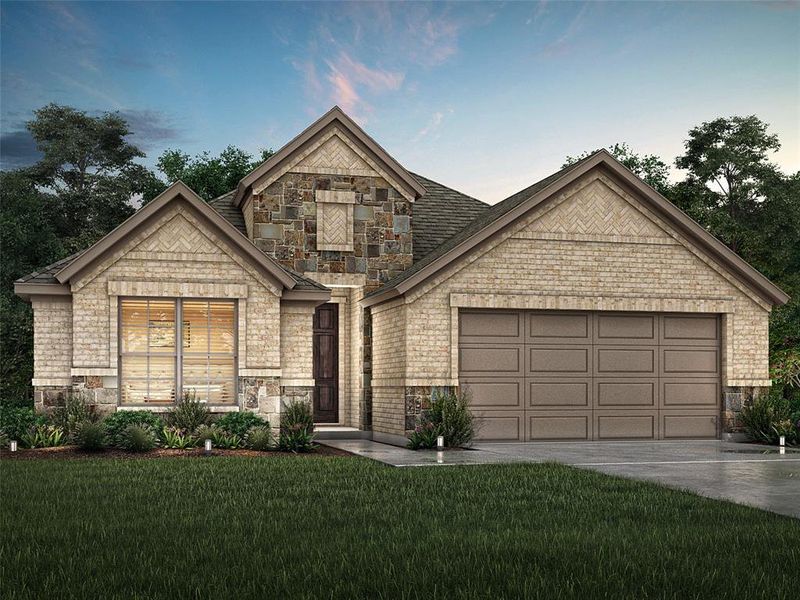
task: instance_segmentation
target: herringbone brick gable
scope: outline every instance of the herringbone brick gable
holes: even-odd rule
[[[334,135],[329,138],[318,148],[295,166],[317,170],[321,172],[326,172],[332,169],[336,170],[361,171],[372,171],[370,165],[362,158],[346,143],[338,135]]]

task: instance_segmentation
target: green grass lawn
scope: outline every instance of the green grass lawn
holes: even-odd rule
[[[0,590],[4,598],[416,598],[559,597],[797,598],[800,566],[800,521],[651,485],[554,465],[517,465],[394,469],[364,459],[279,457],[263,458],[217,458],[203,459],[3,461],[0,465],[0,528]]]

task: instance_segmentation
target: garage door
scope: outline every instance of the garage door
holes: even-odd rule
[[[503,440],[589,440],[717,438],[720,413],[720,327],[717,315],[584,312],[460,310],[459,317],[459,374],[461,385],[471,392],[473,409],[480,419],[480,439]]]

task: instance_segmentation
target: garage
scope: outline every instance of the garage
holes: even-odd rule
[[[460,309],[459,314],[459,383],[471,394],[473,410],[480,422],[479,439],[517,441],[689,439],[715,438],[719,436],[721,403],[720,322],[717,314],[587,312]]]

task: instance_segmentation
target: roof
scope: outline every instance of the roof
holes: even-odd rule
[[[59,284],[55,277],[55,274],[74,260],[83,253],[83,250],[59,260],[39,270],[23,276],[15,281],[15,283],[57,284]]]
[[[488,204],[415,173],[411,174],[425,187],[426,193],[413,204],[413,260],[417,262],[432,252],[450,238],[462,230],[479,216],[490,208]]]
[[[233,201],[236,191],[235,189],[207,202],[212,207],[244,235],[247,236],[246,226],[242,212],[239,207],[234,205]]]
[[[504,228],[519,217],[553,196],[559,191],[582,175],[597,167],[603,168],[638,195],[660,216],[726,267],[732,274],[772,304],[785,304],[790,297],[665,198],[631,172],[606,150],[599,150],[526,188],[484,211],[463,229],[402,273],[365,297],[365,304],[369,306],[403,294],[445,267],[485,240]]]
[[[239,182],[233,202],[235,206],[240,206],[247,192],[253,184],[270,172],[288,161],[299,151],[330,125],[337,123],[353,138],[353,142],[371,155],[415,197],[422,196],[427,190],[401,165],[393,158],[370,136],[337,106],[335,106],[289,142]]]

